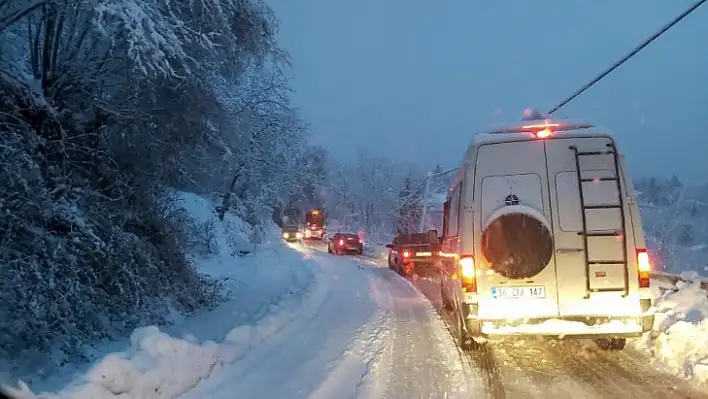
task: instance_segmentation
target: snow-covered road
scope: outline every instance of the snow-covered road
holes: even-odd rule
[[[315,399],[386,398],[708,398],[708,295],[693,278],[662,291],[654,281],[657,317],[653,330],[621,352],[602,352],[590,341],[541,342],[536,340],[495,342],[484,349],[463,353],[454,342],[450,314],[441,309],[439,282],[427,279],[405,280],[381,264],[387,258],[340,257],[327,254],[324,246],[283,245],[275,228],[257,248],[245,242],[251,231],[236,217],[228,213],[224,222],[217,221],[212,201],[189,193],[182,193],[185,209],[198,224],[214,221],[215,249],[202,257],[194,255],[194,261],[205,276],[223,281],[230,294],[229,299],[212,310],[175,318],[171,324],[139,327],[123,342],[110,343],[110,350],[95,357],[91,363],[71,365],[52,379],[33,383],[34,392],[24,384],[17,398],[78,399],[129,398],[143,399],[208,398],[311,398]],[[235,256],[234,248],[245,246],[256,249],[247,256]]]
[[[327,398],[431,397],[468,398],[483,394],[483,386],[466,363],[462,361],[456,346],[431,304],[406,281],[388,271],[346,258],[333,256],[310,248],[298,248],[315,263],[317,278],[316,287],[305,300],[292,323],[247,353],[240,361],[224,368],[189,392],[183,398],[234,398],[238,397]]]
[[[315,287],[289,325],[250,350],[241,360],[220,370],[187,393],[184,398],[234,398],[275,397],[328,399],[335,398],[604,398],[613,396],[627,398],[708,398],[708,394],[692,389],[686,382],[656,369],[646,355],[631,349],[620,352],[600,352],[591,342],[571,341],[560,343],[517,341],[496,343],[487,349],[466,353],[459,350],[450,333],[445,313],[439,310],[438,285],[432,280],[408,281],[368,259],[331,256],[318,248],[293,246],[314,264],[317,278]]]
[[[527,339],[496,342],[483,349],[466,353],[464,357],[472,369],[479,370],[485,377],[485,388],[491,398],[606,398],[610,397],[635,398],[708,398],[708,394],[695,389],[685,381],[659,370],[647,355],[629,347],[622,351],[600,351],[593,342],[588,340],[546,341]],[[441,308],[438,283],[431,280],[419,280],[414,283],[434,303],[436,308],[451,325],[455,325]]]

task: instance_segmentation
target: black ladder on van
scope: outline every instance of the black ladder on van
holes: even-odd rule
[[[580,151],[575,145],[568,148],[574,152],[579,195],[581,209],[582,231],[577,233],[583,237],[585,265],[586,287],[585,299],[595,292],[612,292],[623,291],[623,296],[627,296],[629,292],[629,268],[626,244],[626,228],[624,204],[620,174],[619,154],[613,143],[607,144],[608,149],[603,151]],[[623,266],[624,284],[623,288],[606,288],[592,289],[590,282],[590,266],[602,264]],[[615,181],[619,200],[618,204],[586,205],[583,184],[597,181]],[[619,209],[621,221],[620,230],[608,232],[604,231],[587,231],[587,216],[586,211],[590,209]],[[588,242],[593,237],[620,237],[622,252],[622,259],[598,260],[590,259],[589,255]],[[598,178],[583,178],[580,165],[580,157],[601,156],[599,155],[613,155],[614,176]]]

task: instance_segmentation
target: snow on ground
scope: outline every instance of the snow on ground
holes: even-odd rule
[[[238,392],[244,397],[305,397],[314,392],[326,391],[333,378],[337,390],[345,397],[350,393],[355,393],[359,382],[368,371],[369,363],[376,353],[377,344],[386,334],[382,321],[383,315],[370,299],[366,278],[350,269],[354,267],[346,258],[335,258],[303,246],[299,250],[313,261],[317,271],[316,283],[312,293],[292,315],[293,322],[267,341],[252,350],[246,357],[205,381],[184,398],[234,398],[234,392]]]
[[[697,274],[683,273],[682,277],[690,282],[679,282],[675,290],[662,290],[658,288],[664,284],[653,285],[655,300],[656,316],[653,331],[634,343],[635,347],[646,351],[659,361],[660,367],[668,367],[670,371],[684,378],[694,381],[704,387],[708,388],[708,294],[700,287],[701,281]]]
[[[210,256],[194,254],[194,259],[205,273],[228,282],[233,294],[230,300],[211,311],[186,318],[175,318],[175,323],[168,326],[147,326],[135,330],[123,351],[110,353],[59,393],[40,394],[42,398],[182,398],[285,397],[291,398],[420,397],[480,397],[485,395],[485,368],[475,369],[461,361],[457,346],[430,302],[409,282],[385,268],[385,250],[372,251],[380,260],[326,255],[325,246],[282,245],[276,231],[269,231],[263,244],[254,247],[247,241],[255,234],[248,225],[229,214],[224,222],[216,222],[212,202],[193,194],[181,193],[183,206],[197,223],[214,225],[215,249]],[[676,291],[662,291],[655,285],[657,319],[652,333],[631,344],[650,353],[658,364],[687,379],[708,385],[708,299],[697,283],[680,283]],[[38,398],[25,387],[22,397]],[[237,253],[253,251],[240,258]]]
[[[408,282],[384,268],[374,267],[356,257],[338,257],[326,254],[322,245],[297,248],[314,262],[317,282],[311,294],[296,313],[292,323],[251,350],[238,362],[223,369],[185,395],[183,399],[253,397],[328,399],[332,398],[417,397],[473,398],[482,385],[461,362],[455,344],[428,300]]]
[[[307,256],[283,246],[277,230],[267,232],[264,243],[254,248],[246,239],[252,232],[249,226],[233,215],[227,214],[223,222],[216,221],[213,202],[191,193],[180,193],[183,207],[196,223],[213,222],[215,249],[212,256],[193,256],[201,271],[215,278],[220,278],[227,282],[231,290],[231,299],[212,310],[188,317],[175,317],[175,323],[167,326],[147,326],[136,329],[132,334],[125,350],[107,354],[83,374],[57,393],[44,393],[36,397],[27,387],[19,396],[30,398],[104,398],[113,396],[136,398],[173,398],[194,387],[199,381],[242,357],[249,349],[289,324],[309,292],[313,287],[313,269]],[[249,250],[253,252],[240,258],[236,253]]]

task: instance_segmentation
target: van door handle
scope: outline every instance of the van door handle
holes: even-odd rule
[[[583,252],[583,249],[581,248],[559,248],[555,250],[557,253],[562,254],[574,253]]]

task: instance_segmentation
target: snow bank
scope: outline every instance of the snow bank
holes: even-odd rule
[[[697,274],[691,274],[687,272],[682,275],[686,280],[693,280],[693,282],[678,282],[677,289],[662,292],[658,284],[653,287],[655,298],[656,317],[652,332],[634,343],[639,348],[647,351],[655,358],[677,375],[694,381],[703,386],[708,388],[708,294],[700,288],[700,281]]]
[[[213,201],[189,193],[179,193],[183,207],[196,223],[212,223],[215,248],[209,256],[202,254],[191,255],[203,273],[228,282],[231,298],[223,304],[212,310],[188,317],[174,317],[176,323],[166,326],[147,326],[135,329],[125,350],[108,354],[59,392],[36,395],[23,383],[15,394],[22,398],[71,398],[80,399],[113,397],[134,398],[174,398],[187,391],[221,367],[237,361],[254,345],[278,331],[290,322],[290,316],[313,286],[314,272],[308,261],[308,256],[284,246],[279,239],[279,231],[270,228],[263,232],[263,243],[255,247],[247,240],[254,232],[250,226],[232,214],[227,214],[223,222],[216,218]],[[250,254],[238,256],[247,250]]]

